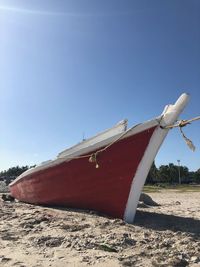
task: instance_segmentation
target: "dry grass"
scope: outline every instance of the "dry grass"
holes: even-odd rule
[[[174,190],[179,193],[186,192],[200,192],[200,185],[173,185],[165,184],[161,184],[159,185],[145,185],[143,189],[143,192],[148,193],[158,192],[162,192],[162,190]]]

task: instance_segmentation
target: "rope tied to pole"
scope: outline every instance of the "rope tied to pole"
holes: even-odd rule
[[[195,151],[195,147],[192,141],[188,138],[187,138],[182,129],[184,127],[194,121],[200,120],[200,116],[190,119],[186,120],[181,120],[176,123],[175,124],[164,127],[164,129],[171,129],[177,127],[179,127],[181,133],[183,138],[188,146],[192,151]]]
[[[166,129],[171,129],[177,127],[183,127],[187,125],[187,124],[191,124],[191,122],[195,121],[200,120],[200,116],[196,117],[195,117],[191,119],[185,120],[181,120],[176,123],[172,125],[169,125],[162,128]]]
[[[88,158],[88,161],[91,163],[95,163],[95,167],[98,169],[100,166],[97,160],[97,156],[101,153],[105,151],[123,138],[132,130],[138,126],[140,124],[137,124],[130,128],[126,131],[121,134],[114,140],[106,146],[103,148],[93,153],[72,157],[68,157],[68,159],[77,159]],[[162,120],[162,116],[158,121],[158,126],[159,124],[162,129],[171,129],[176,127],[180,127],[179,128],[184,139],[189,148],[194,151],[195,149],[195,147],[190,139],[186,137],[182,130],[182,128],[194,121],[199,120],[200,120],[200,116],[195,118],[187,120],[181,120],[176,123],[172,125],[164,126],[164,127],[160,125],[160,124]]]

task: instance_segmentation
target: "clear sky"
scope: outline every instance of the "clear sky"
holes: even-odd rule
[[[181,117],[185,119],[200,115],[200,0],[194,0],[55,0],[0,0],[0,171],[16,165],[29,165],[38,163],[55,157],[59,151],[82,140],[84,134],[86,138],[113,125],[124,118],[129,118],[129,126],[150,119],[160,114],[165,104],[173,103],[182,92],[190,92],[191,100]],[[184,128],[186,136],[192,139],[196,147],[196,153],[189,150],[177,129],[170,132],[156,158],[156,165],[172,163],[177,164],[177,159],[181,159],[181,165],[186,165],[191,170],[197,170],[200,166],[200,120]]]

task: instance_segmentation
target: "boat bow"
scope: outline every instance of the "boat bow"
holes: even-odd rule
[[[170,129],[164,128],[167,126],[174,123],[187,104],[189,100],[189,95],[184,92],[178,99],[174,105],[167,105],[164,109],[162,115],[158,119],[158,126],[155,130],[150,140],[143,157],[132,180],[132,183],[124,215],[124,220],[129,223],[133,222],[141,193],[147,176],[158,151],[166,136],[169,130]]]

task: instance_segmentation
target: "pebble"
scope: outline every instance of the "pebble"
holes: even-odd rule
[[[3,262],[1,263],[6,262],[7,262],[11,260],[12,259],[4,256],[0,256],[0,262]]]
[[[194,256],[192,256],[191,259],[191,261],[195,263],[199,263],[200,261],[200,257]]]

